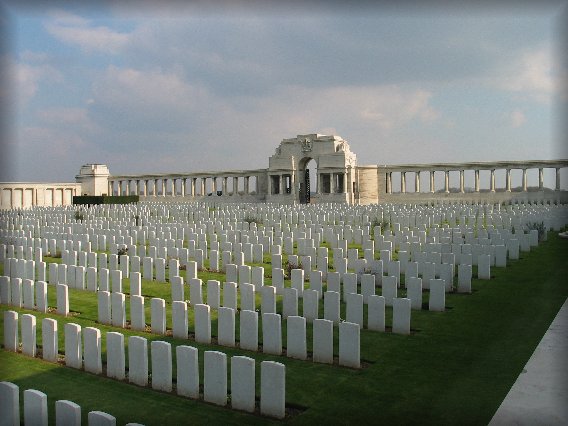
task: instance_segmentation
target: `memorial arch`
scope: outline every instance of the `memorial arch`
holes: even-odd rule
[[[329,136],[317,134],[308,134],[282,140],[269,160],[268,179],[267,202],[288,203],[298,203],[339,202],[352,204],[354,199],[353,189],[356,177],[355,170],[357,165],[356,156],[351,150],[348,143],[340,137],[335,135]],[[309,174],[307,166],[311,159],[315,161],[317,169],[316,188],[309,186]]]

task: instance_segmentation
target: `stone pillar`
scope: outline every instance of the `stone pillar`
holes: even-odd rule
[[[543,188],[543,168],[539,168],[538,183],[539,190],[542,190]]]
[[[527,169],[525,168],[523,168],[522,179],[522,189],[525,193],[527,190]]]
[[[415,173],[415,192],[418,193],[420,192],[420,173],[421,172],[417,171]]]
[[[449,172],[447,169],[445,172],[445,182],[444,186],[445,190],[445,193],[449,193]]]
[[[555,170],[555,190],[558,191],[560,190],[560,168],[557,167]]]
[[[490,192],[495,192],[495,169],[491,169],[490,172]]]
[[[465,192],[464,185],[464,170],[460,170],[460,193],[464,193]]]
[[[401,193],[406,193],[406,172],[402,171],[401,172]]]
[[[114,195],[113,194],[113,184],[114,182],[110,180],[108,182],[108,187],[107,192],[108,190],[107,194],[110,196]]]
[[[118,180],[117,186],[118,194],[117,194],[118,196],[122,195],[122,181],[120,180]]]
[[[322,186],[322,174],[320,173],[318,173],[317,180],[317,191],[316,189],[317,194],[321,194]]]
[[[206,191],[206,180],[203,176],[201,179],[201,196],[204,196]]]
[[[430,173],[430,193],[434,193],[435,191],[435,186],[434,175],[435,171],[431,170]]]
[[[480,188],[479,187],[479,171],[477,168],[475,171],[475,189],[474,187],[475,192],[479,192]]]
[[[392,176],[391,172],[387,172],[386,175],[386,192],[390,194],[391,192],[392,194]],[[349,192],[351,192],[349,186],[348,191]]]
[[[249,187],[250,181],[249,182],[250,176],[246,176],[245,178],[244,176],[244,194],[246,195],[248,194],[250,189]]]
[[[506,169],[506,192],[511,192],[511,169]]]
[[[332,172],[331,174],[330,172],[330,192],[331,194],[335,193],[335,178],[336,174]]]

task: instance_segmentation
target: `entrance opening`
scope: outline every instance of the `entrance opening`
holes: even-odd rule
[[[317,191],[318,185],[317,179],[318,175],[317,170],[317,162],[308,156],[300,161],[299,166],[299,199],[300,203],[305,204],[310,203],[313,196]]]

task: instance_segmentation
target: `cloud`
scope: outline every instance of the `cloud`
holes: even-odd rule
[[[72,126],[88,130],[92,130],[94,128],[94,124],[88,115],[88,110],[84,108],[62,108],[52,107],[54,108],[44,109],[38,113],[39,118],[46,124],[53,125],[57,125]]]
[[[40,88],[40,84],[44,81],[51,82],[61,82],[63,78],[62,74],[58,70],[51,66],[46,64],[40,64],[34,65],[9,59],[3,62],[6,64],[6,71],[9,76],[13,93],[18,101],[19,105],[26,105],[37,93]]]
[[[45,28],[48,33],[60,41],[67,44],[77,46],[87,53],[96,52],[115,54],[121,53],[128,44],[130,39],[130,34],[115,31],[105,26],[91,26],[89,21],[77,16],[67,13],[60,12],[55,18],[45,24]]]
[[[501,66],[497,71],[497,75],[492,79],[492,85],[501,90],[512,92],[527,97],[540,103],[548,103],[555,91],[559,86],[559,71],[553,61],[551,54],[547,48],[540,48],[521,53],[506,65]]]
[[[518,110],[514,110],[510,115],[509,117],[510,123],[513,128],[518,128],[522,126],[523,126],[526,121],[526,119],[525,115],[522,111]]]

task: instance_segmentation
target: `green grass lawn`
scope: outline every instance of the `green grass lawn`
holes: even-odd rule
[[[70,307],[75,313],[67,319],[53,314],[46,315],[59,320],[59,350],[63,353],[63,322],[75,322],[84,327],[93,326],[101,329],[104,344],[106,331],[119,331],[127,335],[142,335],[150,340],[164,340],[176,345],[187,344],[199,348],[202,368],[203,350],[219,350],[229,355],[248,355],[258,360],[274,360],[286,364],[286,402],[289,413],[285,422],[301,424],[351,424],[359,422],[370,424],[487,424],[514,382],[568,295],[568,264],[565,260],[568,243],[550,232],[549,240],[504,268],[493,268],[491,281],[472,280],[472,295],[447,294],[445,312],[412,311],[411,336],[404,336],[361,330],[361,354],[365,368],[355,370],[216,346],[196,344],[194,340],[187,341],[98,325],[96,299],[93,293],[70,289]],[[17,383],[21,390],[33,388],[48,394],[51,423],[55,420],[54,402],[60,399],[72,400],[81,406],[84,420],[90,410],[103,410],[117,417],[118,423],[138,422],[148,425],[207,423],[219,424],[236,423],[254,424],[276,422],[269,419],[163,393],[71,369],[1,350],[0,355],[0,379]],[[162,297],[171,305],[169,284],[143,281],[143,294],[148,297]],[[223,280],[222,275],[200,271],[199,278]],[[46,316],[34,311],[38,319],[38,345],[41,345],[41,318]],[[49,306],[55,306],[55,292],[49,287]],[[212,334],[217,335],[216,313],[212,313]],[[193,330],[193,312],[189,309],[190,334]],[[308,350],[311,350],[311,326],[308,326]],[[146,322],[150,323],[149,302],[146,298],[147,315]],[[260,369],[257,363],[257,391],[260,381]],[[124,292],[129,293],[128,280],[124,280]],[[387,326],[393,313],[387,308]],[[335,352],[337,356],[337,330],[335,330]],[[15,309],[22,314],[30,311]],[[0,332],[3,341],[3,322]],[[172,320],[168,314],[168,328]],[[270,265],[264,265],[268,274]]]

